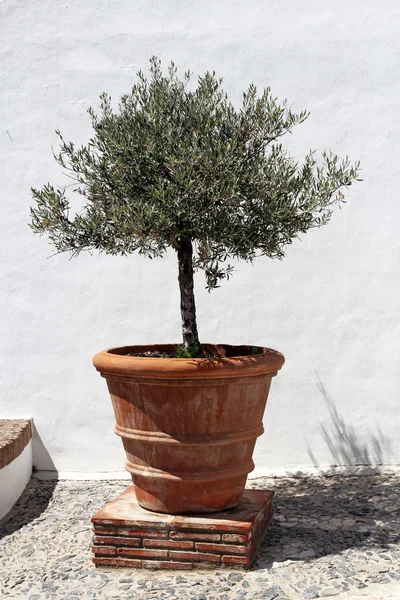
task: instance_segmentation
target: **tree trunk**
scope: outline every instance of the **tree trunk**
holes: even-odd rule
[[[193,251],[191,240],[187,238],[181,238],[179,241],[179,248],[177,249],[179,270],[179,274],[178,278],[180,291],[183,344],[185,350],[194,345],[199,345],[199,341],[197,328],[194,292],[193,263],[192,261]]]

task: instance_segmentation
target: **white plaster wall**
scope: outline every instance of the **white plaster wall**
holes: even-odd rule
[[[19,456],[14,459],[11,463],[0,469],[0,520],[9,512],[24,490],[31,477],[32,469],[32,442],[30,441]]]
[[[43,239],[32,236],[28,228],[31,185],[66,183],[51,156],[51,145],[58,143],[54,130],[59,127],[67,139],[85,143],[91,131],[85,109],[97,103],[100,92],[109,91],[115,99],[130,89],[136,71],[154,54],[200,73],[212,68],[225,77],[226,88],[236,103],[249,82],[271,86],[275,94],[311,111],[311,118],[288,140],[293,153],[300,158],[309,148],[326,149],[361,160],[364,181],[352,189],[345,206],[326,228],[308,233],[304,240],[294,243],[283,262],[261,260],[253,267],[242,264],[231,281],[209,296],[201,276],[196,281],[199,325],[202,341],[263,344],[282,350],[287,362],[273,385],[265,419],[266,433],[257,445],[256,462],[260,470],[302,471],[334,465],[383,464],[387,467],[399,465],[400,319],[399,165],[400,161],[400,5],[397,0],[310,0],[301,3],[287,0],[151,1],[71,0],[65,3],[46,0],[4,0],[0,5],[0,116],[1,212],[0,235],[0,369],[1,413],[6,417],[32,415],[35,423],[34,460],[37,469],[71,472],[119,471],[124,460],[120,440],[113,435],[113,416],[105,384],[91,366],[91,355],[105,347],[124,344],[180,341],[180,325],[175,255],[153,262],[133,256],[126,258],[81,256],[71,261],[67,256],[48,257],[53,252]]]

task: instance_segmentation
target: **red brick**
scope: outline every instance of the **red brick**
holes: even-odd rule
[[[195,562],[193,563],[200,562],[205,562],[220,563],[220,556],[216,554],[208,554],[197,552],[188,552],[170,551],[170,558],[174,560],[189,560]]]
[[[170,531],[170,538],[176,539],[200,541],[204,541],[215,542],[220,541],[221,536],[217,533],[206,533],[192,532],[174,531]]]
[[[138,547],[141,543],[141,539],[139,538],[120,537],[114,536],[95,536],[95,542],[99,544],[112,544],[116,546],[131,546]]]
[[[167,538],[169,533],[165,530],[149,529],[137,529],[117,528],[117,534],[123,536],[143,537],[162,538]]]
[[[259,543],[253,545],[247,557],[251,564],[255,556],[259,546]]]
[[[264,519],[264,524],[267,520],[268,523],[271,518],[272,518],[274,511],[274,509],[272,505],[266,512],[263,521]]]
[[[155,548],[164,548],[175,549],[190,550],[194,549],[194,542],[188,541],[161,540],[155,539],[144,539],[142,544],[146,547]]]
[[[99,558],[95,557],[91,559],[95,565],[104,566],[128,567],[137,568],[142,568],[142,561],[140,560],[125,559],[119,558]]]
[[[200,522],[195,521],[189,517],[176,517],[172,523],[173,529],[184,530],[201,530],[206,533],[230,532],[235,533],[246,533],[252,529],[252,521],[246,521],[244,522],[228,520],[222,522],[220,521],[213,523],[211,519],[202,518]]]
[[[122,556],[127,557],[131,556],[137,558],[143,557],[152,558],[168,558],[168,550],[145,549],[139,548],[140,549],[132,548],[123,548],[119,547],[118,550],[118,555]]]
[[[92,518],[96,537],[95,551],[103,552],[103,548],[112,547],[115,555],[109,556],[104,555],[94,557],[94,563],[115,566],[142,566],[147,569],[181,569],[183,564],[186,569],[220,568],[222,564],[240,567],[249,567],[258,547],[272,512],[273,493],[260,490],[246,490],[241,506],[231,511],[199,516],[189,515],[184,517],[169,515],[156,515],[143,510],[137,504],[133,486],[116,500],[110,503]]]
[[[109,534],[111,535],[116,534],[117,530],[117,528],[116,527],[97,525],[96,523],[94,526],[94,530],[96,534]]]
[[[204,552],[217,552],[221,554],[240,554],[242,555],[247,553],[247,549],[246,546],[231,545],[223,544],[214,544],[210,543],[196,542],[195,547],[196,545],[196,550]]]
[[[112,555],[116,555],[116,547],[114,546],[93,546],[91,551],[97,555],[105,555],[107,556]]]
[[[159,561],[143,560],[142,563],[143,568],[152,569],[180,569],[189,570],[193,569],[193,563],[187,562],[181,562]]]
[[[246,543],[248,540],[248,536],[237,534],[223,534],[222,537],[222,542],[239,543]]]
[[[247,565],[245,566],[250,565],[250,559],[245,557],[235,556],[222,556],[222,563],[227,564],[232,564]]]

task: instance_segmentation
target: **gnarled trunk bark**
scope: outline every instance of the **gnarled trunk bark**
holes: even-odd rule
[[[183,348],[187,350],[190,346],[199,345],[199,341],[197,328],[194,292],[193,261],[193,247],[190,238],[181,238],[179,241],[179,246],[177,250],[178,257],[179,273],[178,279],[180,290],[180,300],[182,324]]]

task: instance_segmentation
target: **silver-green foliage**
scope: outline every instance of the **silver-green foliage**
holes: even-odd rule
[[[102,94],[99,115],[89,108],[94,134],[86,146],[78,147],[60,137],[60,152],[54,157],[75,181],[72,191],[82,195],[82,209],[72,216],[67,193],[72,187],[58,188],[48,184],[41,189],[31,189],[37,205],[31,209],[33,231],[47,234],[57,251],[97,250],[112,254],[127,254],[137,251],[152,258],[163,255],[169,246],[178,248],[180,239],[192,240],[194,247],[194,267],[204,270],[209,288],[215,287],[232,270],[227,261],[232,257],[251,261],[258,255],[282,258],[286,246],[301,233],[324,224],[330,219],[332,206],[343,201],[342,189],[347,187],[357,178],[359,166],[325,151],[320,164],[311,150],[300,165],[284,149],[280,142],[281,137],[307,118],[307,112],[294,113],[286,102],[280,103],[272,96],[269,87],[259,94],[252,84],[244,94],[241,107],[237,109],[230,103],[219,79],[212,72],[199,77],[196,90],[189,90],[190,72],[180,81],[173,63],[164,74],[160,62],[154,57],[150,62],[149,78],[140,72],[130,93],[122,97],[117,110],[113,110],[110,96]]]

